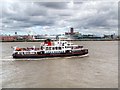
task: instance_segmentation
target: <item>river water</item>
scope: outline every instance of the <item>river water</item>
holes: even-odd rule
[[[118,86],[118,42],[116,41],[74,41],[73,43],[81,45],[85,46],[84,47],[89,49],[89,56],[85,57],[77,57],[79,56],[73,57],[54,58],[36,59],[20,59],[18,60],[12,59],[12,51],[11,46],[30,47],[34,45],[38,47],[41,44],[38,42],[6,42],[2,43],[2,72],[0,75],[2,75],[2,87],[5,88],[117,88]]]

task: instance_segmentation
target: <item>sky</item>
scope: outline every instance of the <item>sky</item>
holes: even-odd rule
[[[98,35],[107,34],[111,34],[118,33],[118,1],[116,0],[106,1],[96,0],[98,1],[93,0],[85,1],[73,1],[75,0],[64,2],[34,2],[36,1],[28,2],[30,1],[25,2],[18,0],[4,0],[0,5],[2,8],[0,11],[3,14],[0,14],[0,30],[1,34],[14,35],[16,31],[19,35],[25,34],[29,34],[33,35],[42,34],[42,35],[46,34],[50,35],[55,34],[64,34],[64,33],[69,31],[71,26],[72,27],[73,27],[76,32],[80,32],[82,34],[94,34]]]

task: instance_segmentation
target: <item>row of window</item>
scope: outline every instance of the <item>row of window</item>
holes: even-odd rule
[[[29,54],[42,54],[42,52],[16,52],[16,54],[21,54],[23,55],[26,54],[24,55]],[[64,53],[64,51],[56,51],[48,52],[48,51],[45,53]]]
[[[64,51],[46,51],[48,52],[44,52],[47,53],[64,53]]]
[[[46,47],[46,50],[62,50],[62,47]]]
[[[15,52],[18,54],[37,54],[37,52]]]

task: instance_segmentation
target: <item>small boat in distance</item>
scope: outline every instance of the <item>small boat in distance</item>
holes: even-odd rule
[[[34,46],[31,48],[24,48],[14,47],[13,55],[12,53],[13,58],[39,58],[54,57],[60,57],[75,56],[80,56],[88,54],[88,49],[83,48],[83,46],[73,44],[73,43],[66,41],[62,41],[60,40],[56,41],[52,41],[49,39],[45,40],[42,44],[41,42],[40,47],[38,47],[38,48]]]

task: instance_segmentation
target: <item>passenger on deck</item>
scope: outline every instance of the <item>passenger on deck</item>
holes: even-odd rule
[[[50,40],[49,42],[48,40],[48,46],[51,46],[52,45]]]
[[[50,39],[48,39],[44,41],[44,45],[51,46],[52,44]]]
[[[44,45],[47,45],[48,44],[46,39],[44,42]]]

